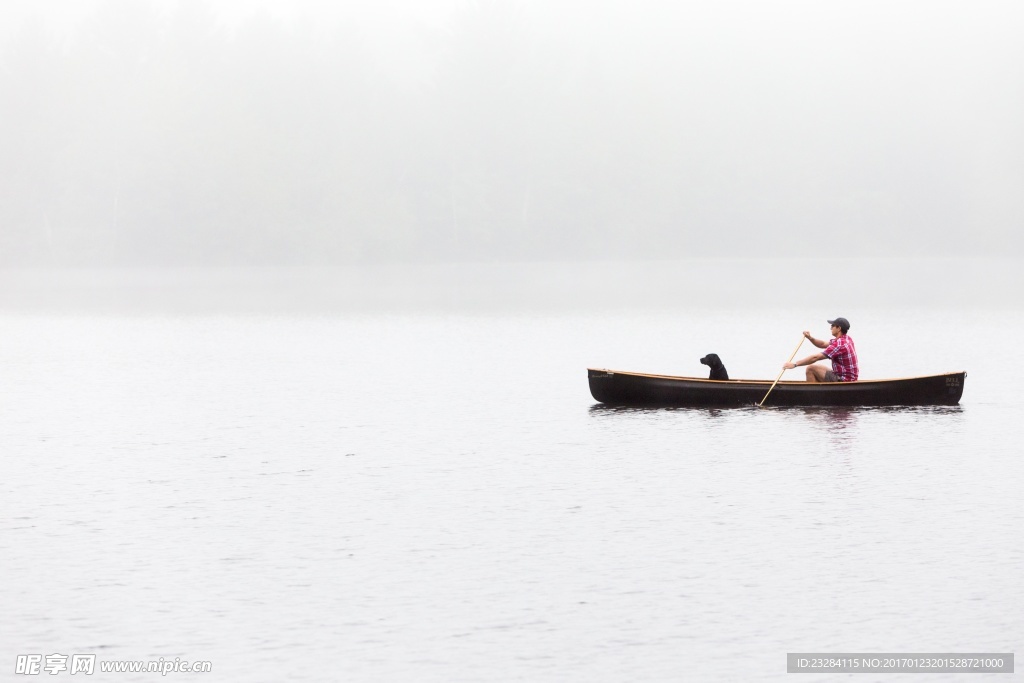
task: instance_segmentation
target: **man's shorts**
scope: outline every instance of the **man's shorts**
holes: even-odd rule
[[[835,382],[840,381],[832,370],[827,370],[825,374],[824,381],[827,382]]]

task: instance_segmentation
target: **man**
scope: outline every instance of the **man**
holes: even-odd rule
[[[814,354],[794,363],[786,363],[783,367],[788,370],[800,366],[807,366],[806,375],[806,382],[843,382],[856,381],[859,376],[858,358],[853,340],[847,334],[851,325],[847,319],[841,317],[827,321],[831,326],[832,339],[829,343],[813,338],[807,330],[802,333],[816,347],[824,349],[824,352]],[[812,365],[818,361],[830,359],[833,365],[831,371],[822,365]]]

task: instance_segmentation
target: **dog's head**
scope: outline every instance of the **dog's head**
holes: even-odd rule
[[[718,367],[722,365],[722,361],[717,354],[711,353],[700,359],[700,363],[713,368]]]

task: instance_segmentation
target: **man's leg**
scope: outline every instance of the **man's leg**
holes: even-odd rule
[[[820,382],[824,382],[826,373],[829,368],[822,364],[814,364],[806,367],[806,381],[811,383]]]

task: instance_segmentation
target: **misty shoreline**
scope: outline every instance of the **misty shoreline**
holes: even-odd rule
[[[0,265],[18,267],[210,264],[351,263],[433,260],[500,261],[786,256],[1024,255],[1019,226],[1024,219],[1021,74],[1023,13],[1009,2],[975,12],[923,11],[913,5],[858,5],[857,13],[804,3],[634,5],[540,1],[409,3],[287,3],[290,21],[258,9],[274,3],[179,2],[175,0],[84,0],[62,3],[8,3],[0,12],[0,150]]]
[[[889,259],[741,259],[636,261],[366,265],[339,267],[0,269],[0,311],[7,313],[209,314],[230,313],[314,314],[428,311],[560,311],[674,309],[777,309],[821,305],[831,310],[939,308],[1020,309],[1020,299],[1013,294],[1024,289],[1022,259],[949,258]]]

